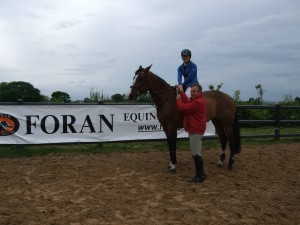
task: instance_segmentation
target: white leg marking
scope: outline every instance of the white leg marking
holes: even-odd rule
[[[176,165],[174,163],[173,165],[171,161],[169,164],[169,169],[172,170],[176,170]]]

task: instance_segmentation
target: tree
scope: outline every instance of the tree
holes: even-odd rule
[[[113,101],[114,102],[123,102],[124,98],[123,100],[123,95],[119,94],[115,94],[111,96],[111,98]]]
[[[258,98],[257,99],[258,102],[261,103],[263,102],[263,95],[265,91],[262,86],[263,85],[259,84],[255,86],[255,87],[257,91]]]
[[[233,96],[233,100],[236,102],[241,102],[240,95],[240,90],[236,90]]]
[[[84,103],[90,103],[91,102],[90,98],[84,98]]]
[[[67,93],[59,91],[56,91],[52,93],[50,101],[53,102],[60,102],[67,103],[71,102],[70,97],[71,96]]]
[[[31,84],[27,82],[19,81],[14,81],[9,83],[5,82],[1,82],[0,85],[0,101],[3,102],[15,102],[19,100],[17,99],[21,99],[25,102],[41,102],[45,100],[45,96],[41,95],[40,90],[36,88]]]
[[[142,103],[152,103],[153,101],[153,100],[150,94],[148,93],[144,94],[143,94],[138,97],[136,101]]]
[[[94,88],[90,88],[90,99],[89,97],[90,102],[98,103],[96,102],[100,101],[101,95],[101,93],[100,92],[95,90]]]
[[[283,102],[288,103],[293,102],[293,100],[292,95],[285,95],[283,98]]]
[[[90,98],[85,98],[85,102],[88,103],[86,102],[93,103],[97,103],[99,101],[104,101],[109,100],[109,99],[108,95],[105,95],[102,89],[102,91],[101,92],[94,89],[96,88],[90,88]]]
[[[42,95],[43,101],[44,102],[50,102],[50,98],[48,96]]]
[[[296,102],[300,103],[300,97],[296,97],[295,99],[295,103]]]

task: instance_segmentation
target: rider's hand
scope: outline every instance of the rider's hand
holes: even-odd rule
[[[180,83],[180,85],[178,85],[178,92],[181,93],[183,92],[183,87]]]

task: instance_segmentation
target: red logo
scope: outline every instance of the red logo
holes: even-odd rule
[[[6,136],[14,134],[19,128],[19,121],[14,117],[8,114],[4,114],[0,113],[0,136]]]

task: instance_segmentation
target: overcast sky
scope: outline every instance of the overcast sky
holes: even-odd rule
[[[91,87],[110,96],[117,93],[127,94],[134,74],[140,64],[144,67],[153,64],[151,71],[160,76],[172,85],[177,84],[177,68],[182,63],[180,53],[183,48],[189,48],[192,52],[192,61],[197,64],[199,81],[206,90],[210,84],[216,85],[223,83],[222,90],[232,96],[236,90],[241,90],[241,100],[247,100],[251,97],[257,97],[256,85],[261,84],[265,90],[263,98],[270,101],[281,101],[287,95],[292,95],[293,99],[300,96],[300,0],[294,0],[180,0],[46,0],[0,0],[0,82],[23,81],[31,83],[45,95],[50,97],[53,91],[67,92],[73,100],[88,98]]]

